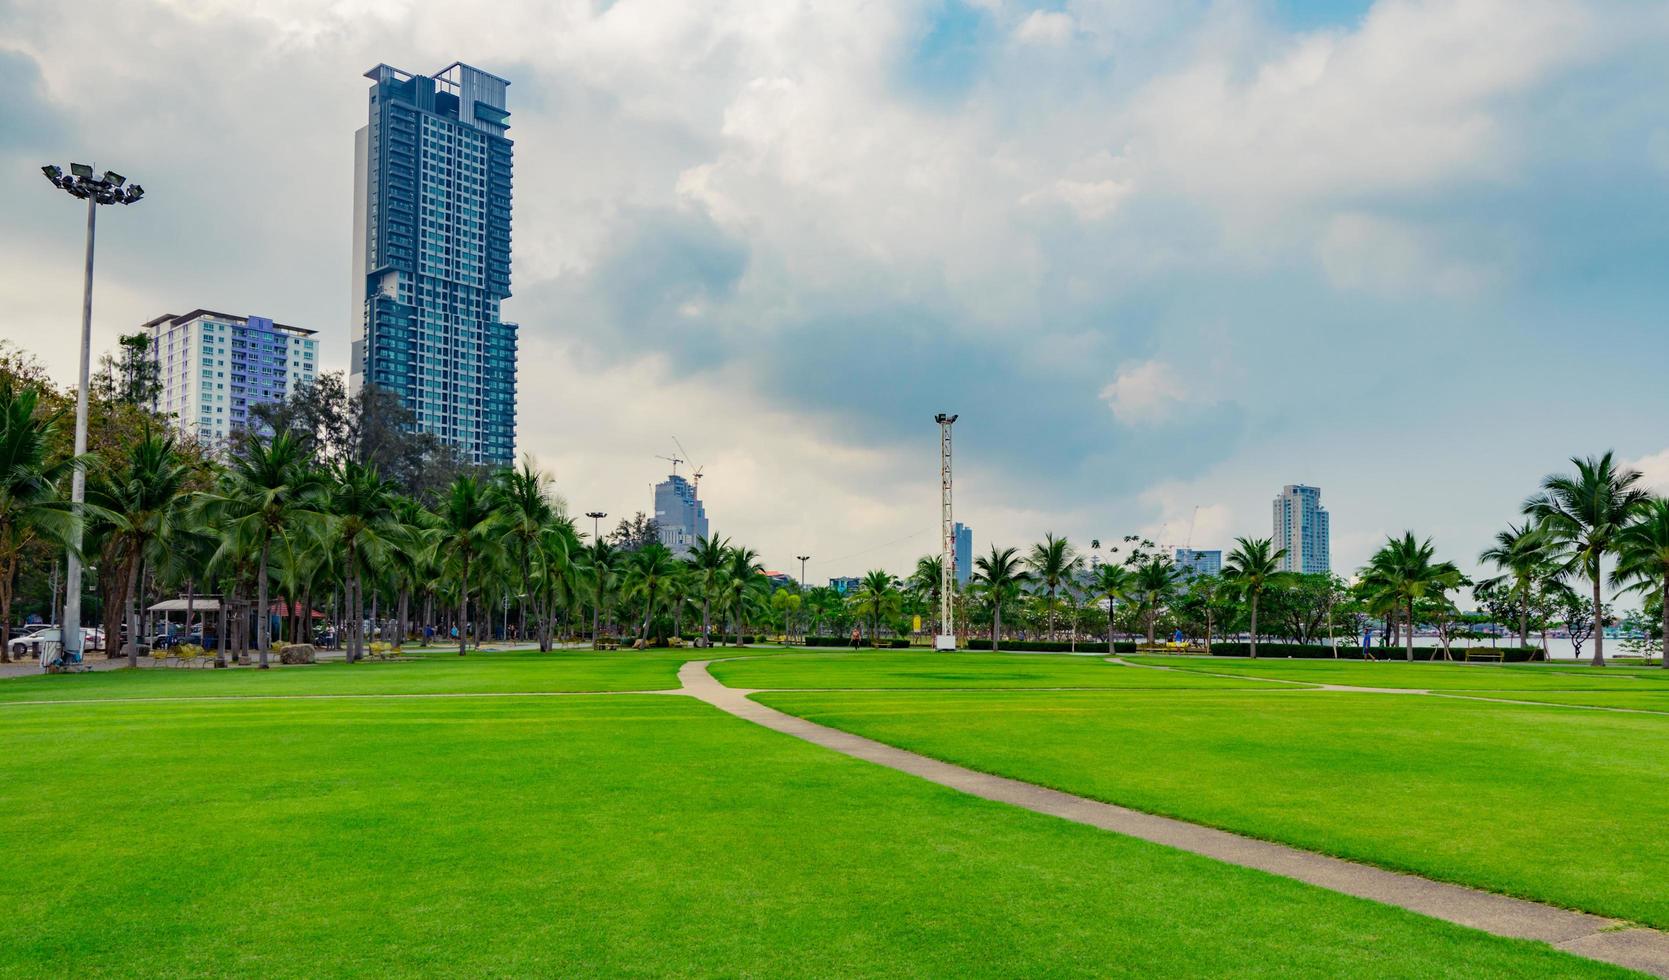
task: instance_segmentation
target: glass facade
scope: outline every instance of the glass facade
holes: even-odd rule
[[[1222,569],[1222,552],[1218,550],[1199,550],[1184,548],[1176,548],[1174,554],[1174,564],[1188,577],[1198,574],[1211,575],[1219,574]]]
[[[709,536],[708,523],[703,504],[698,498],[695,485],[681,476],[674,474],[654,487],[654,513],[659,529],[659,539],[675,556],[684,557],[694,548],[697,537]]]
[[[354,316],[359,326],[351,354],[353,388],[373,383],[397,393],[419,427],[457,448],[464,460],[483,465],[510,465],[515,454],[517,324],[501,321],[499,304],[510,295],[512,143],[507,137],[506,80],[460,63],[429,76],[415,75],[382,64],[370,71],[369,123],[356,137]]]
[[[973,553],[973,538],[971,528],[959,522],[954,522],[953,527],[954,567],[955,580],[959,586],[966,585],[971,576]]]
[[[1287,485],[1273,502],[1273,538],[1274,548],[1287,550],[1280,564],[1282,572],[1323,573],[1330,571],[1330,533],[1328,512],[1320,505],[1320,488],[1304,485]]]

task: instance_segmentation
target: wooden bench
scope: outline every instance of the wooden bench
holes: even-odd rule
[[[1481,660],[1490,660],[1498,662],[1504,662],[1505,655],[1503,651],[1486,648],[1467,648],[1464,653],[1464,661]]]
[[[600,651],[617,651],[621,648],[618,639],[604,639],[596,641],[595,648]]]

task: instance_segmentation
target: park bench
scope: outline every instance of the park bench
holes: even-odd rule
[[[618,639],[602,639],[597,642],[597,649],[601,651],[618,651],[620,647]]]
[[[1504,662],[1505,652],[1486,648],[1467,648],[1464,654],[1464,660],[1468,661],[1477,660],[1490,660],[1498,662]]]

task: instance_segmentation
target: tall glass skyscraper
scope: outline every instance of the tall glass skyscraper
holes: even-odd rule
[[[953,537],[954,559],[953,568],[955,580],[959,586],[967,584],[971,576],[973,556],[973,537],[971,528],[960,522],[955,522],[953,526]]]
[[[512,143],[507,137],[506,80],[456,62],[431,76],[416,75],[381,64],[369,71],[369,123],[356,133],[353,301],[352,388],[374,383],[397,393],[416,418],[417,427],[456,447],[464,459],[477,464],[505,465],[514,461],[517,325],[500,320],[500,302],[510,296]]]
[[[709,536],[708,520],[694,484],[680,475],[672,474],[668,479],[654,486],[654,509],[660,540],[675,556],[684,557],[695,547],[697,538]]]
[[[1330,532],[1328,512],[1320,505],[1320,488],[1303,485],[1287,485],[1273,503],[1273,547],[1287,550],[1280,563],[1280,571],[1307,573],[1324,573],[1330,571]]]

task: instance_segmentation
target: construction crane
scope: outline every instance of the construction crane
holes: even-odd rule
[[[683,453],[686,461],[690,462],[692,469],[692,482],[698,491],[699,484],[704,472],[704,467],[695,465],[691,456],[683,446],[680,440],[674,435],[673,440],[679,451]]]
[[[687,461],[676,456],[667,456],[657,455],[656,458],[667,460],[672,464],[673,476],[677,477],[677,466]]]

